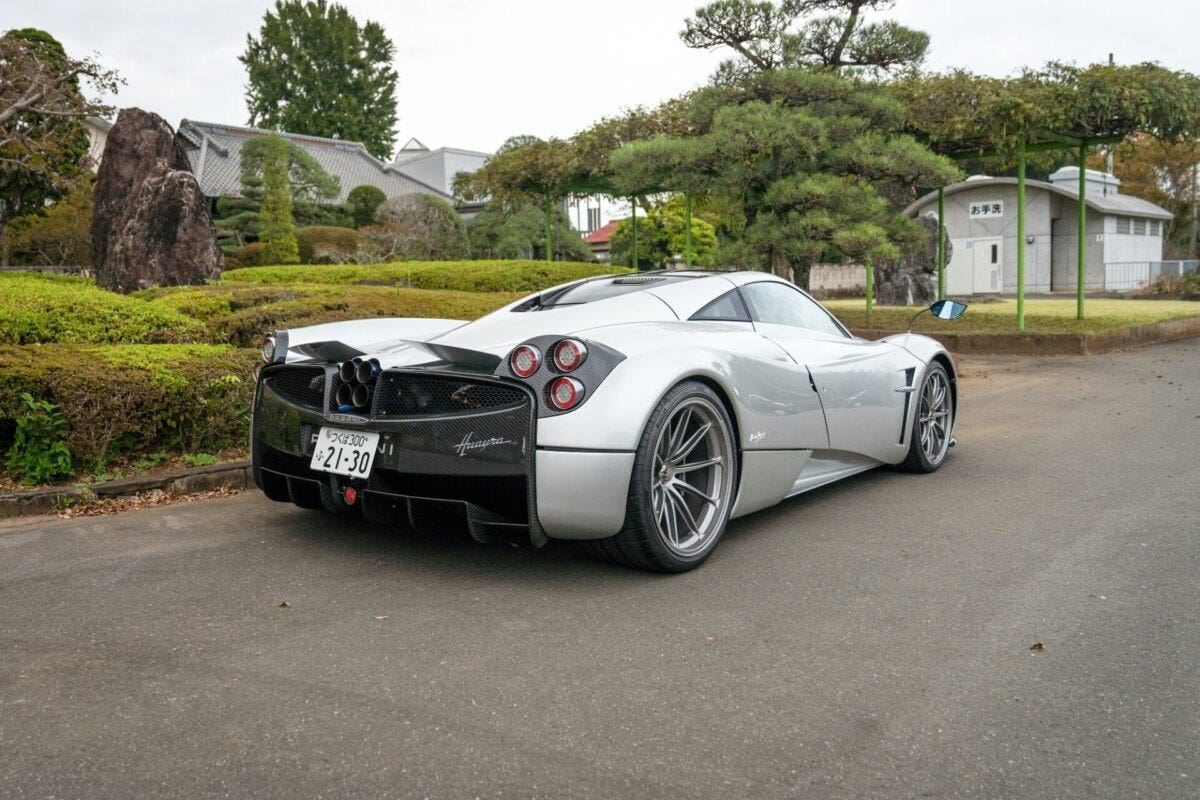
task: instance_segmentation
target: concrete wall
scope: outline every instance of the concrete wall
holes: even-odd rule
[[[809,278],[809,292],[817,297],[858,296],[865,296],[865,281],[866,273],[864,265],[828,264],[817,264],[811,268]]]
[[[479,169],[486,161],[487,157],[447,150],[441,150],[424,157],[413,159],[396,166],[399,170],[412,177],[449,194],[453,194],[453,179],[460,172],[470,173]]]
[[[1062,202],[1062,214],[1054,224],[1052,291],[1073,291],[1077,286],[1077,233],[1078,229],[1077,204],[1064,198],[1059,198]],[[1086,237],[1085,288],[1100,290],[1104,284],[1104,271],[1105,249],[1107,243],[1106,226],[1112,224],[1112,218],[1089,209],[1085,231]]]

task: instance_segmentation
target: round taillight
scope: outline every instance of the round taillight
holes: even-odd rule
[[[276,340],[274,336],[268,335],[264,339],[261,349],[261,356],[264,363],[273,363],[275,356]]]
[[[578,380],[568,377],[559,377],[552,382],[550,386],[549,397],[551,404],[560,411],[566,411],[576,406],[582,398],[584,393],[584,387]]]
[[[573,371],[586,359],[587,353],[586,345],[577,340],[567,339],[559,342],[554,348],[553,355],[555,365],[560,371],[567,372]]]
[[[510,365],[514,373],[520,377],[527,378],[534,374],[540,366],[541,360],[541,353],[535,348],[528,345],[522,345],[514,350],[510,358]]]

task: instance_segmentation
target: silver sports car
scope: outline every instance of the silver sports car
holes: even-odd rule
[[[268,498],[378,522],[406,522],[418,527],[456,515],[480,542],[523,536],[540,546],[550,539],[582,540],[596,557],[648,569],[677,572],[696,567],[714,550],[729,520],[881,464],[921,473],[938,469],[954,444],[956,369],[950,354],[935,339],[908,333],[873,342],[856,337],[805,292],[766,273],[675,271],[589,278],[541,291],[472,322],[438,319],[370,319],[274,332],[264,343],[251,430],[254,478]],[[944,300],[930,309],[943,319],[957,316],[966,306]]]

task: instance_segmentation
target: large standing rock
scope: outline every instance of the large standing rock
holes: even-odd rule
[[[940,232],[936,216],[924,215],[917,220],[929,233],[923,248],[907,253],[894,265],[879,267],[876,287],[877,300],[880,305],[927,305],[937,299],[937,236],[942,235],[944,242],[946,264],[950,261],[952,250],[950,239],[944,229]]]
[[[122,110],[108,136],[95,187],[91,235],[94,273],[98,285],[111,290],[126,292],[155,285],[197,284],[219,277],[224,258],[216,242],[208,203],[190,170],[187,159],[170,126],[155,114],[132,108]]]

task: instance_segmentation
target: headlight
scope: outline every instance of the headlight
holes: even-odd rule
[[[261,350],[261,354],[263,362],[269,364],[275,360],[276,338],[272,335],[267,335],[264,339]]]

